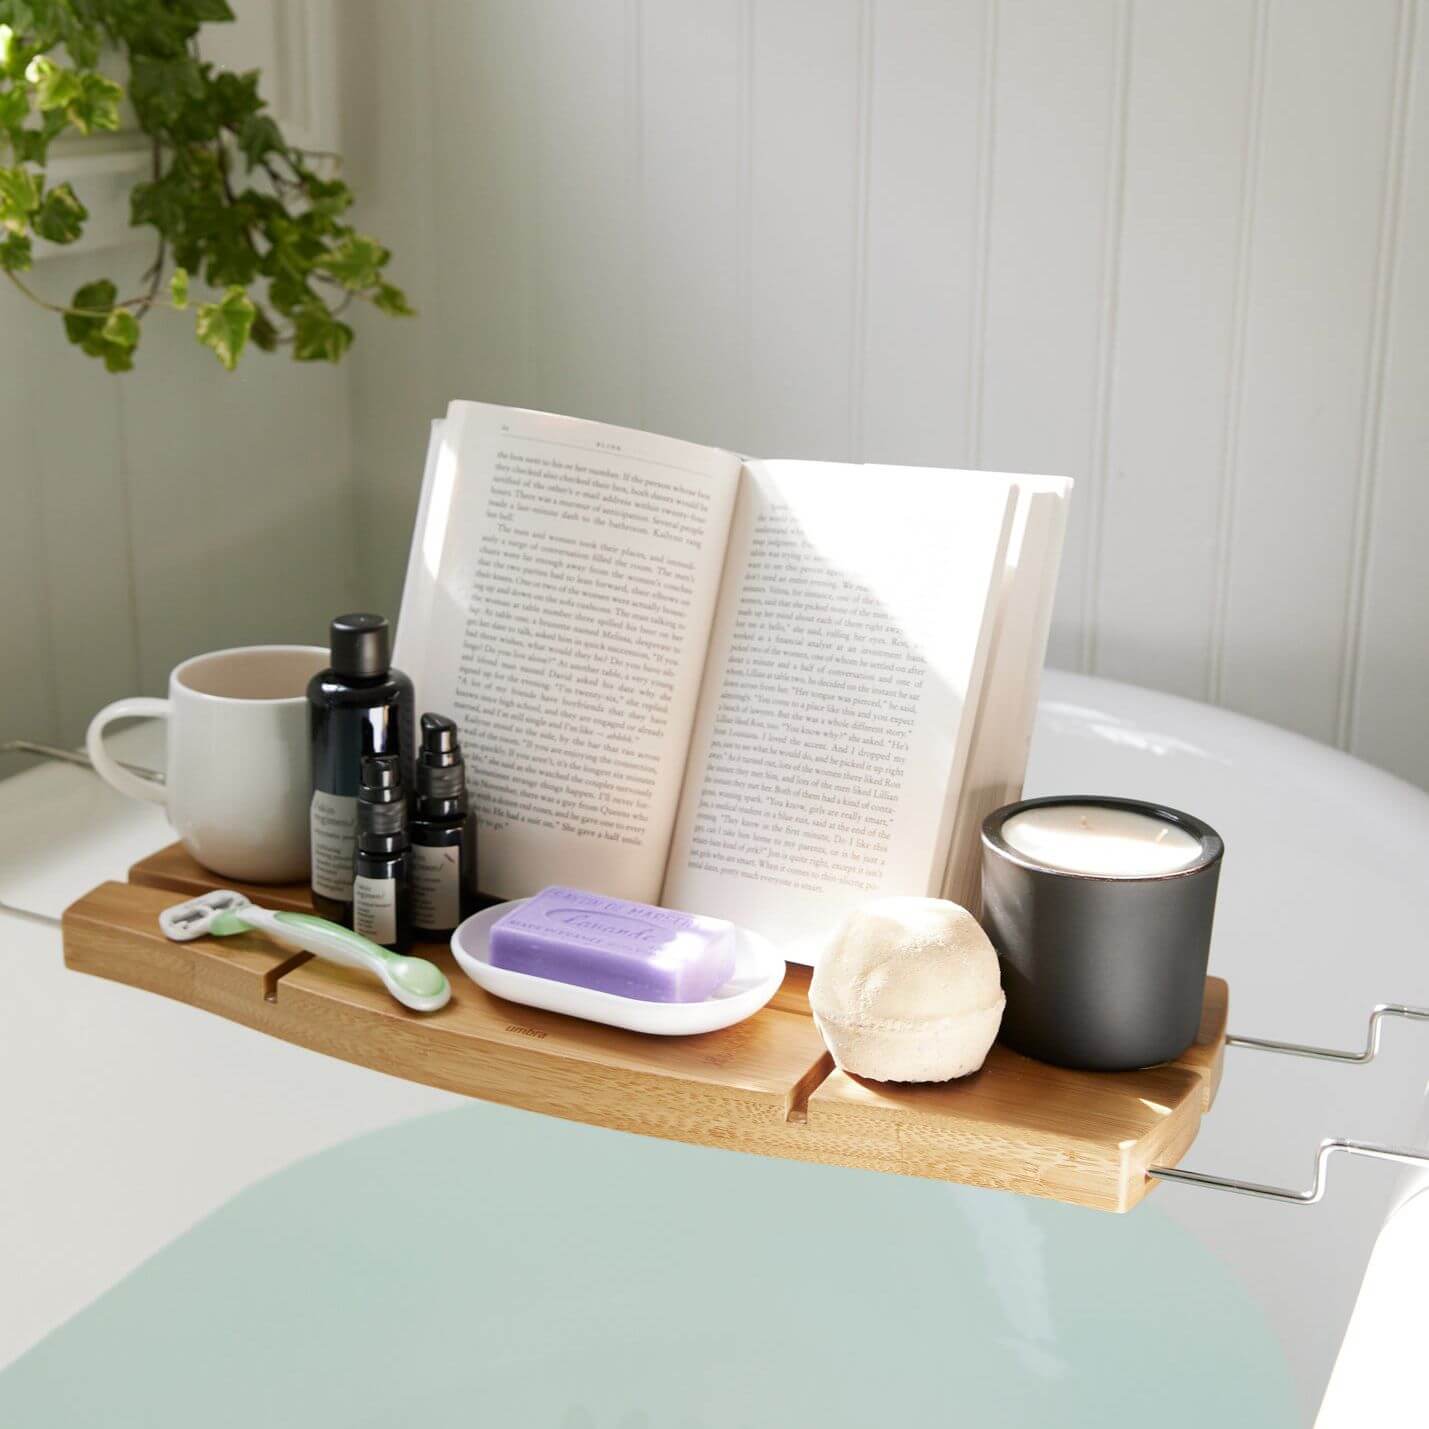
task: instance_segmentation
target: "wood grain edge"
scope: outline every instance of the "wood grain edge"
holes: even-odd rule
[[[176,945],[137,955],[130,932],[111,923],[96,906],[95,896],[111,885],[103,885],[65,908],[61,917],[63,963],[67,968],[155,993],[180,1002],[192,1003],[195,961]]]
[[[677,1068],[631,1067],[551,1048],[549,1043],[483,1037],[443,1028],[440,1017],[418,1020],[398,1010],[378,1012],[343,999],[342,986],[355,975],[320,963],[308,986],[289,975],[313,961],[306,953],[291,953],[256,936],[174,943],[161,936],[155,919],[168,890],[161,884],[99,886],[67,909],[61,922],[66,967],[155,993],[297,1045],[363,1067],[484,1100],[627,1132],[769,1156],[803,1160],[797,1111],[832,1064],[820,1046],[787,1085],[763,1087],[696,1078]],[[794,1030],[793,1014],[767,1013]],[[510,1014],[518,1019],[529,1010],[512,1006]]]
[[[1224,981],[1210,979],[1197,1046],[1181,1062],[1162,1069],[1166,1113],[1145,1133],[1108,1148],[1104,1137],[1040,1129],[981,1126],[974,1120],[923,1115],[849,1090],[863,1085],[837,1071],[826,1051],[784,1091],[699,1081],[673,1070],[593,1065],[583,1058],[442,1031],[439,1021],[382,1016],[287,979],[309,956],[243,946],[245,939],[172,945],[158,933],[118,919],[129,885],[109,883],[72,905],[63,916],[65,962],[68,967],[170,997],[328,1056],[469,1096],[621,1131],[729,1150],[958,1182],[1050,1198],[1109,1211],[1128,1211],[1156,1184],[1145,1175],[1152,1164],[1176,1164],[1193,1140],[1219,1080],[1228,997]],[[804,1017],[806,979],[796,976],[787,996],[767,1011],[778,1018]],[[192,892],[169,887],[151,867],[143,890]]]
[[[275,1018],[268,1030],[298,1045],[358,1065],[475,1098],[572,1121],[663,1139],[769,1156],[801,1160],[800,1126],[788,1119],[796,1089],[781,1095],[742,1086],[698,1081],[682,1075],[592,1062],[543,1047],[517,1045],[447,1033],[437,1022],[373,1016],[369,1011],[285,982],[279,982]]]
[[[816,1160],[1029,1195],[1113,1213],[1129,1212],[1156,1185],[1145,1174],[1149,1164],[1175,1164],[1193,1141],[1200,1125],[1200,1081],[1193,1073],[1185,1075],[1181,1094],[1146,1133],[1112,1147],[1092,1133],[1060,1132],[922,1115],[892,1098],[879,1106],[877,1090],[837,1070],[809,1100],[809,1123]]]
[[[132,884],[104,883],[65,909],[61,918],[63,960],[67,968],[148,991],[265,1031],[280,979],[312,959],[310,954],[282,948],[254,935],[224,941],[172,942],[162,936],[155,924],[151,932],[140,932],[132,925],[117,921],[114,910],[128,903]]]

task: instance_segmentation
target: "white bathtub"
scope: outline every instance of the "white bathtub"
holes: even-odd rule
[[[1429,795],[1362,762],[1279,729],[1204,705],[1098,679],[1048,672],[1028,775],[1028,793],[1098,792],[1161,800],[1212,822],[1227,842],[1210,969],[1230,982],[1230,1031],[1344,1048],[1363,1047],[1369,1010],[1381,1000],[1429,1005]],[[1159,1204],[1233,1264],[1272,1317],[1308,1404],[1318,1403],[1375,1239],[1388,1214],[1425,1183],[1424,1174],[1379,1163],[1333,1163],[1323,1203],[1302,1209],[1168,1184],[1156,1193]],[[1329,1134],[1421,1146],[1426,1139],[1425,1066],[1429,1064],[1429,1028],[1390,1023],[1379,1058],[1368,1066],[1338,1066],[1231,1048],[1219,1097],[1183,1165],[1276,1184],[1309,1187],[1316,1143]]]
[[[0,1282],[24,1292],[0,1297],[0,1366],[16,1356],[236,1193],[308,1155],[460,1100],[324,1059],[161,1000],[62,971],[56,927],[0,912],[10,990],[0,1000],[0,1079],[13,1092],[0,1103],[0,1139],[13,1169],[0,1178]],[[1158,800],[1196,812],[1218,828],[1228,843],[1211,968],[1231,983],[1231,1031],[1348,1047],[1362,1043],[1368,1009],[1379,1000],[1429,1003],[1429,971],[1420,952],[1429,911],[1429,797],[1350,758],[1225,712],[1099,680],[1048,673],[1027,792],[1115,793]],[[1388,1215],[1420,1182],[1382,1163],[1336,1164],[1321,1205],[1297,1208],[1168,1184],[1149,1201],[1229,1268],[1283,1346],[1305,1423],[1321,1398],[1375,1238]],[[1379,1059],[1368,1067],[1338,1067],[1232,1049],[1219,1099],[1184,1165],[1279,1184],[1308,1185],[1316,1142],[1329,1133],[1418,1145],[1424,1138],[1425,1029],[1391,1024]],[[46,915],[170,836],[154,811],[120,802],[85,772],[50,765],[0,784],[0,900]],[[999,1275],[1015,1275],[1024,1236],[1044,1235],[1011,1198],[993,1197],[977,1232],[1005,1258]],[[1041,1325],[1033,1340],[1053,1345],[1057,1326]],[[1001,1298],[1017,1303],[1021,1290],[1003,1286]]]

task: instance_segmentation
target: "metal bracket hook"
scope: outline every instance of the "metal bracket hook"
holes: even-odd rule
[[[1348,1064],[1363,1065],[1373,1061],[1379,1050],[1383,1019],[1391,1016],[1420,1021],[1429,1021],[1429,1008],[1398,1004],[1382,1003],[1376,1005],[1370,1015],[1364,1049],[1359,1052],[1345,1051],[1304,1044],[1257,1038],[1227,1035],[1226,1045]]]
[[[1292,1204],[1309,1205],[1320,1201],[1327,1185],[1327,1163],[1335,1152],[1404,1164],[1429,1167],[1429,1152],[1337,1137],[1322,1141],[1317,1151],[1314,1178],[1310,1189],[1303,1191],[1174,1167],[1149,1166],[1146,1176]],[[1261,1038],[1227,1036],[1226,1045],[1353,1065],[1363,1065],[1373,1061],[1379,1050],[1383,1019],[1393,1016],[1418,1021],[1429,1021],[1429,1008],[1398,1004],[1378,1003],[1370,1014],[1364,1050],[1355,1052]]]
[[[1313,1182],[1309,1189],[1303,1191],[1171,1167],[1149,1167],[1146,1174],[1151,1177],[1207,1187],[1264,1199],[1303,1205],[1315,1204],[1322,1198],[1327,1184],[1327,1163],[1335,1152],[1405,1164],[1429,1167],[1429,1152],[1341,1138],[1330,1138],[1321,1142],[1317,1152]]]

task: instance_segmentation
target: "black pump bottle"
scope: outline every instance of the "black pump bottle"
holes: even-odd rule
[[[474,909],[476,826],[468,814],[464,767],[456,723],[443,716],[429,713],[421,716],[421,743],[417,761],[414,808],[411,824],[410,886],[413,928],[422,936],[448,936]]]
[[[396,952],[406,952],[411,934],[409,902],[407,806],[398,757],[392,754],[364,758],[357,805],[358,826],[353,885],[353,931]]]
[[[396,755],[408,773],[415,747],[413,686],[407,676],[390,667],[390,630],[384,616],[359,613],[337,617],[330,625],[331,666],[313,677],[307,688],[314,788],[310,809],[311,867],[310,879],[314,903],[320,915],[351,926],[358,792],[363,758],[378,755]]]

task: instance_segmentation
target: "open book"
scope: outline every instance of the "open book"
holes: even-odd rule
[[[397,633],[395,663],[414,680],[419,708],[450,713],[461,727],[479,833],[477,881],[484,893],[519,898],[555,883],[727,918],[769,935],[790,959],[812,961],[827,930],[849,906],[885,893],[945,895],[977,909],[980,820],[1021,790],[1071,481],[903,467],[744,459],[727,451],[588,421],[458,400],[433,428]]]

